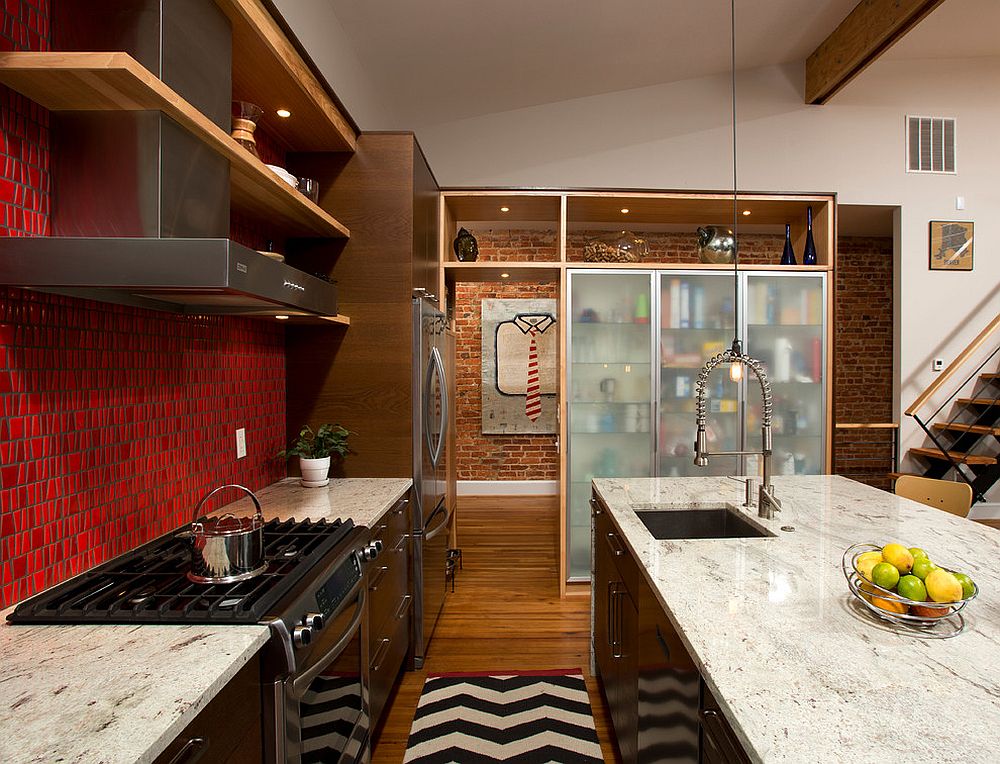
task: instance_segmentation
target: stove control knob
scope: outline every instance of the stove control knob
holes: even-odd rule
[[[309,612],[304,615],[302,621],[303,625],[314,631],[319,631],[325,626],[325,620],[322,614],[313,612]]]
[[[383,545],[380,540],[376,540],[361,550],[361,556],[363,560],[368,561],[374,560],[382,551]]]
[[[292,636],[295,647],[300,648],[308,646],[312,641],[312,628],[304,625],[298,625],[294,627]]]

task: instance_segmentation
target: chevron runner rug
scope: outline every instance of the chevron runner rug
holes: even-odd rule
[[[599,764],[603,761],[584,680],[579,669],[494,674],[449,674],[431,675],[426,679],[411,729],[404,762],[416,764],[476,764],[501,761],[516,764]]]

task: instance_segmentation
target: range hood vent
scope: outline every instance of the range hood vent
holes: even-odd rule
[[[336,286],[225,239],[190,239],[27,237],[5,239],[0,260],[0,284],[183,314],[223,314],[253,316],[333,316],[337,314]]]

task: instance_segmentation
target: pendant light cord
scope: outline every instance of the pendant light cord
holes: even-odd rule
[[[737,123],[736,90],[736,72],[735,21],[735,0],[731,0],[731,93],[732,115],[732,144],[733,166],[733,229],[734,259],[734,332],[733,347],[741,350],[739,339],[738,258],[738,196],[737,173]]]

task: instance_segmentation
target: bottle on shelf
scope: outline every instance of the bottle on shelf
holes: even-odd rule
[[[781,265],[788,266],[797,264],[791,241],[790,232],[790,224],[786,224],[786,234],[783,252],[780,263]]]
[[[806,241],[803,253],[803,265],[817,265],[817,253],[813,233],[813,217],[812,208],[810,205],[807,209],[807,232]]]

